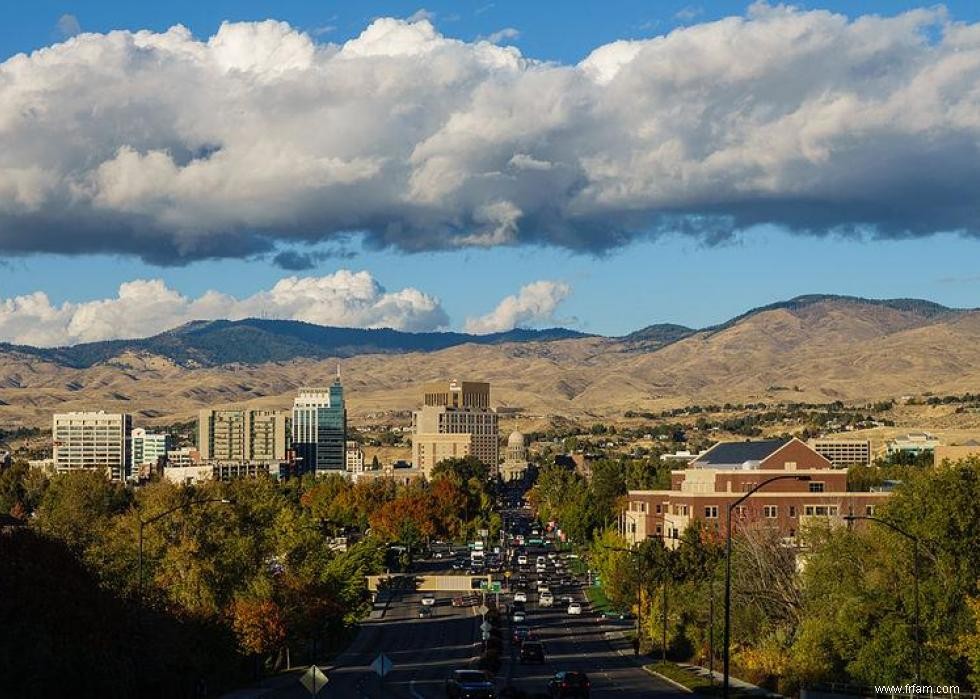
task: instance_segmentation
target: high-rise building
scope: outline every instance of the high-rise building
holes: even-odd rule
[[[170,435],[162,433],[150,433],[144,428],[136,428],[132,430],[131,437],[132,442],[131,451],[134,470],[139,466],[156,466],[160,458],[165,456],[167,451],[170,447]]]
[[[54,468],[58,473],[86,469],[103,469],[113,481],[124,481],[132,478],[131,439],[132,433],[132,417],[128,414],[98,412],[57,413],[53,415],[52,431]]]
[[[428,477],[432,469],[438,462],[448,458],[460,458],[471,454],[488,466],[493,474],[497,474],[499,457],[499,437],[498,416],[490,407],[490,384],[482,382],[461,382],[454,380],[447,383],[432,383],[424,385],[421,409],[413,413],[413,465]]]
[[[311,473],[346,472],[346,412],[339,370],[337,377],[329,387],[302,387],[294,400],[292,424],[292,441],[300,473]]]
[[[350,474],[355,474],[364,471],[364,453],[359,443],[355,441],[347,440],[346,445],[345,461],[346,471]]]
[[[221,410],[205,409],[200,411],[198,425],[198,449],[202,460],[247,461],[275,461],[285,459],[287,448],[286,412],[277,410]]]

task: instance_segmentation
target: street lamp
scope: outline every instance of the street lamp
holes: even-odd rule
[[[232,500],[225,498],[209,498],[205,499],[193,500],[178,505],[145,520],[137,512],[138,524],[138,592],[136,602],[138,612],[142,603],[143,587],[144,535],[143,537],[144,527],[154,523],[174,513],[179,510],[196,505],[201,505],[209,503],[218,503],[231,504]]]
[[[914,613],[915,668],[915,683],[920,685],[921,675],[921,648],[919,594],[919,539],[891,522],[871,516],[863,516],[848,514],[842,518],[850,525],[854,520],[868,520],[885,526],[912,542],[913,558]]]
[[[747,491],[743,496],[727,506],[725,600],[724,598],[725,616],[723,646],[723,696],[727,699],[730,695],[730,632],[731,600],[731,567],[732,545],[732,511],[753,494],[772,482],[790,479],[800,481],[810,481],[811,477],[807,475],[786,474],[772,477],[760,482]]]
[[[637,568],[636,574],[637,578],[637,602],[636,627],[636,639],[634,645],[634,656],[639,656],[642,603],[642,558],[641,553],[638,549],[606,546],[604,546],[605,549],[615,551],[627,553],[635,557]]]
[[[709,625],[710,629],[708,642],[709,662],[709,680],[713,686],[714,678],[713,672],[714,650],[715,617],[714,610],[714,589],[715,565],[713,565],[709,579]],[[663,625],[662,660],[666,663],[667,611],[667,591],[665,582],[663,597]],[[681,538],[671,537],[669,541],[676,542],[675,551],[682,544],[693,546],[692,542]],[[665,549],[667,540],[666,531],[661,536]]]

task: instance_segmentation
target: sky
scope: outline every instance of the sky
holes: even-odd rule
[[[956,307],[975,307],[980,289],[980,7],[977,3],[841,2],[778,4],[734,2],[260,2],[38,2],[0,4],[0,341],[47,346],[152,334],[194,319],[261,316],[347,326],[485,332],[560,325],[613,336],[664,321],[702,328],[763,304],[810,293],[925,298]]]

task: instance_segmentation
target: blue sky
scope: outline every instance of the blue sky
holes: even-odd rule
[[[289,273],[272,263],[272,251],[245,252],[237,259],[192,259],[182,266],[160,266],[129,253],[97,254],[73,248],[70,255],[32,251],[0,257],[0,300],[44,290],[53,304],[113,298],[120,284],[135,279],[162,279],[168,287],[191,299],[213,289],[242,299],[270,288],[282,277],[328,275],[339,269],[366,270],[390,292],[411,286],[439,299],[453,329],[462,328],[466,319],[490,313],[502,298],[539,279],[557,280],[571,287],[566,297],[544,317],[528,316],[529,324],[558,322],[595,333],[622,334],[657,321],[699,326],[720,322],[751,307],[806,293],[831,293],[878,297],[920,297],[959,307],[978,307],[980,240],[973,236],[948,233],[879,236],[788,232],[784,226],[764,223],[746,227],[716,245],[707,238],[662,230],[654,240],[640,234],[630,242],[603,250],[571,250],[533,238],[517,244],[408,252],[362,244],[356,235],[345,246],[351,256],[320,259],[312,269]],[[517,47],[524,57],[575,65],[597,47],[620,39],[643,39],[747,11],[745,2],[634,2],[572,3],[487,1],[427,3],[256,1],[138,3],[126,2],[37,2],[0,5],[0,61],[62,41],[71,15],[84,33],[118,29],[163,31],[180,22],[201,40],[213,35],[223,21],[282,20],[322,42],[342,43],[359,35],[377,16],[407,17],[424,8],[438,33],[468,42],[508,29],[516,30],[503,42]],[[913,2],[796,3],[801,8],[891,15],[921,6]],[[972,2],[949,2],[947,11],[957,22],[977,22],[980,6]]]

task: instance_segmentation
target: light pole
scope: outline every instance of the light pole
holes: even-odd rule
[[[627,553],[635,557],[637,568],[636,572],[637,582],[637,602],[636,627],[636,639],[634,645],[634,656],[639,656],[641,622],[642,600],[642,557],[641,553],[638,549],[617,547],[603,546],[608,550]]]
[[[921,646],[920,623],[919,588],[919,539],[891,522],[871,516],[863,516],[848,514],[842,518],[850,525],[854,520],[866,520],[880,524],[887,527],[912,542],[913,558],[913,580],[914,606],[913,630],[915,646],[915,683],[920,685],[921,677]]]
[[[137,618],[139,618],[139,612],[142,604],[143,586],[144,537],[143,534],[145,527],[158,521],[182,509],[196,505],[200,505],[210,503],[222,503],[229,504],[233,502],[229,499],[225,498],[209,498],[205,499],[193,500],[178,505],[145,520],[141,517],[137,510],[138,526],[138,590],[136,602],[137,606]]]
[[[713,672],[714,650],[715,617],[714,612],[714,584],[715,570],[716,566],[712,565],[709,580],[709,637],[708,641],[709,659],[709,681],[713,686],[714,678]],[[663,604],[663,632],[664,636],[663,645],[664,650],[663,655],[663,662],[666,662],[667,611],[667,599],[666,586],[665,584]],[[670,541],[675,542],[676,546],[673,550],[675,550],[683,544],[693,546],[692,542],[681,538],[671,537]],[[665,548],[667,548],[667,539],[665,531],[661,538]]]
[[[787,474],[772,477],[762,481],[754,486],[738,499],[727,506],[726,541],[726,565],[724,606],[725,612],[723,643],[723,696],[727,699],[730,695],[730,637],[731,595],[731,568],[732,546],[732,511],[753,494],[772,482],[791,479],[801,481],[807,481],[811,480],[810,476],[804,475]]]

